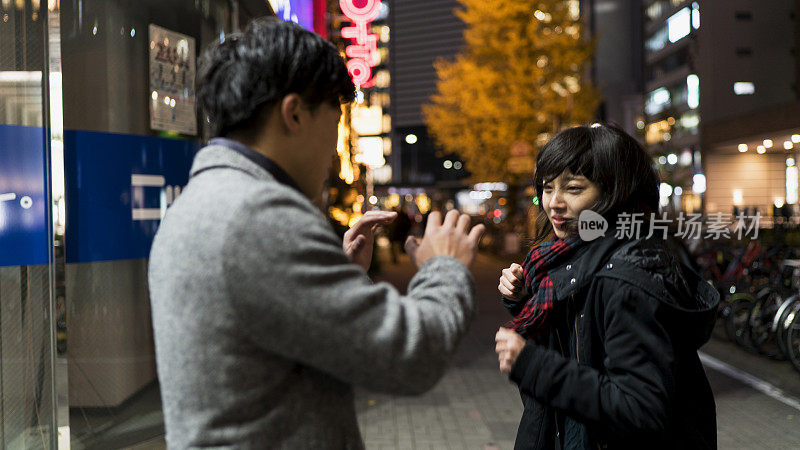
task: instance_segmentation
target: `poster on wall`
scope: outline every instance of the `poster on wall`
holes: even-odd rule
[[[176,132],[188,135],[197,135],[197,123],[195,109],[195,96],[194,83],[196,68],[195,38],[151,24],[149,24],[149,50],[150,116],[151,129]]]

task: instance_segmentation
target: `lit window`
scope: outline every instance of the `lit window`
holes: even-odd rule
[[[661,50],[665,46],[668,41],[668,27],[663,27],[657,31],[646,41],[645,46],[648,51],[655,52]]]
[[[646,102],[645,108],[646,114],[654,115],[659,113],[671,104],[670,92],[666,88],[662,87],[650,93]]]
[[[690,33],[691,29],[691,13],[689,8],[684,8],[676,13],[667,20],[669,41],[673,44]]]
[[[700,119],[699,115],[695,112],[687,112],[681,116],[680,121],[680,126],[685,129],[689,131],[690,133],[695,134],[699,125]]]
[[[798,167],[794,165],[786,168],[786,203],[790,204],[794,204],[798,202]]]
[[[690,166],[692,163],[692,152],[687,149],[682,152],[680,156],[680,164],[683,166]]]
[[[734,93],[737,95],[750,95],[754,94],[755,89],[754,87],[754,83],[750,82],[735,82],[734,85]]]
[[[664,4],[661,2],[655,2],[646,8],[646,13],[647,17],[651,20],[655,20],[663,14],[664,10]]]
[[[699,106],[700,93],[699,86],[699,78],[696,74],[692,74],[687,77],[687,103],[690,108],[694,109]]]
[[[695,3],[692,3],[692,27],[695,29],[699,29],[700,25],[700,18],[699,5],[697,2],[693,2]]]
[[[700,194],[704,193],[706,190],[706,179],[705,175],[701,174],[695,174],[693,177],[693,185],[692,189],[695,193]]]

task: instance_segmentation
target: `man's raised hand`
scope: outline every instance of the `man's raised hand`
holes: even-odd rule
[[[450,210],[443,220],[440,212],[434,211],[430,213],[423,238],[419,241],[411,236],[407,239],[405,248],[411,259],[417,267],[421,267],[427,260],[433,257],[443,255],[454,257],[469,267],[473,260],[477,251],[479,241],[485,230],[484,225],[480,224],[470,227],[471,220],[469,215],[461,214],[455,210]]]

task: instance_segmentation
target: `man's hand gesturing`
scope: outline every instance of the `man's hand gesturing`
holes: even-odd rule
[[[407,252],[416,266],[420,267],[429,259],[436,256],[444,255],[454,257],[469,267],[472,262],[477,251],[479,241],[485,230],[484,225],[480,224],[470,228],[471,219],[469,215],[461,214],[455,210],[450,210],[442,221],[441,212],[435,211],[430,213],[423,238],[419,241],[411,236],[407,239],[405,247]]]
[[[397,216],[397,212],[375,211],[369,211],[363,215],[361,219],[351,228],[344,234],[343,245],[343,250],[353,263],[355,263],[368,270],[372,260],[374,233],[378,227],[392,222]]]

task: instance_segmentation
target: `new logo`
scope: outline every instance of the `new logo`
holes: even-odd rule
[[[584,241],[591,241],[603,236],[604,236],[608,228],[608,222],[603,216],[593,211],[587,209],[580,213],[578,222],[580,238]]]

